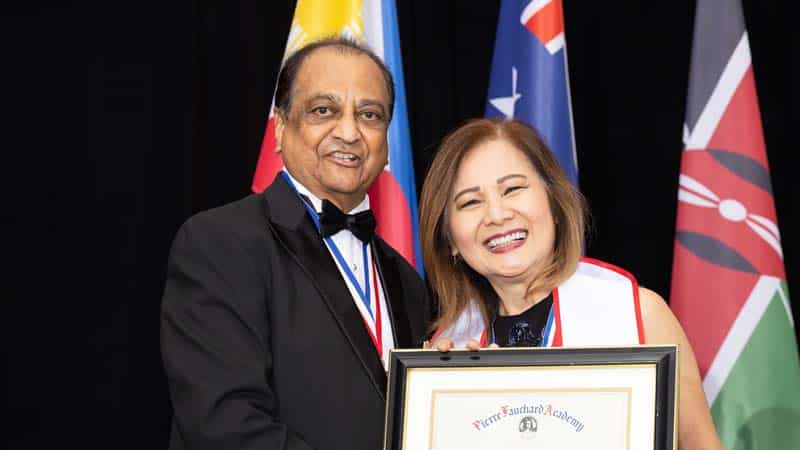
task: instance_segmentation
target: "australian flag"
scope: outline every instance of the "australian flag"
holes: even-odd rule
[[[568,76],[562,0],[502,0],[499,17],[485,117],[502,117],[518,119],[534,127],[557,157],[563,169],[573,184],[577,184],[577,160],[574,140]]]

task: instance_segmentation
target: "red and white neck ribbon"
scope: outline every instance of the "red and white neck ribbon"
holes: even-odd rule
[[[343,265],[339,258],[334,258],[340,271],[348,276],[343,277],[348,288],[360,313],[375,348],[385,367],[388,367],[388,360],[389,350],[394,348],[392,329],[387,308],[386,298],[380,282],[380,278],[372,256],[372,252],[366,250],[365,266],[363,272],[363,280],[356,280],[350,267]],[[354,280],[363,282],[362,287],[354,285]],[[363,297],[365,292],[369,295],[368,299]],[[367,285],[371,288],[366,289]]]
[[[575,272],[563,283],[554,290],[552,311],[555,321],[549,332],[543,341],[545,346],[635,345],[644,343],[644,334],[639,301],[638,284],[635,278],[625,270],[604,262],[589,258],[582,258]],[[487,334],[479,306],[472,300],[453,324],[436,332],[433,340],[443,337],[451,339],[455,348],[464,347],[468,339],[478,340],[484,347],[487,343]]]

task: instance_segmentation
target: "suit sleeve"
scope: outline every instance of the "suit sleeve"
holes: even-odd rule
[[[414,341],[410,344],[415,348],[422,347],[425,340],[429,339],[433,332],[429,329],[436,314],[435,304],[427,282],[421,279],[416,269],[409,265],[408,264],[404,281],[404,285],[410,293],[410,298],[414,301],[420,303],[416,309],[420,315],[410,318],[412,327],[415,331]],[[398,259],[403,257],[398,255]]]
[[[422,347],[425,340],[430,340],[434,332],[434,331],[431,327],[434,320],[438,315],[438,306],[433,295],[432,295],[431,290],[427,281],[423,281],[421,296],[424,298],[424,327],[423,335],[418,347]]]
[[[267,281],[264,268],[257,268],[240,240],[212,222],[195,217],[185,224],[177,234],[170,254],[161,317],[161,344],[163,361],[168,380],[179,440],[189,450],[222,449],[229,450],[266,449],[311,450],[304,442],[276,418],[277,400],[269,382],[272,366],[266,293]]]
[[[430,328],[433,318],[436,317],[434,304],[427,282],[420,280],[418,276],[413,280],[417,282],[410,285],[415,286],[415,293],[413,298],[420,299],[421,305],[421,315],[420,319],[421,329],[417,339],[413,344],[416,347],[422,347],[425,340],[429,340],[433,332]],[[412,274],[417,275],[416,270]]]

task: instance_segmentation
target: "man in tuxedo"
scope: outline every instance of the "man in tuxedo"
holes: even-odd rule
[[[162,353],[174,410],[170,449],[323,449],[374,450],[382,447],[385,408],[387,359],[390,348],[419,347],[425,333],[429,312],[426,288],[416,272],[401,256],[375,234],[366,191],[387,163],[387,131],[394,103],[392,79],[384,64],[368,50],[346,40],[327,40],[311,44],[288,58],[281,72],[276,91],[276,151],[281,152],[285,168],[264,192],[191,217],[179,230],[172,247],[162,308]]]

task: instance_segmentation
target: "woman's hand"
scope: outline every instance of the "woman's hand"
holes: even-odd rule
[[[447,338],[441,338],[432,343],[426,341],[423,346],[426,349],[435,349],[441,352],[447,352],[454,349],[453,343],[451,339]],[[481,349],[480,342],[474,339],[468,339],[465,346],[465,350],[476,351]],[[497,344],[492,343],[487,348],[500,348]]]

